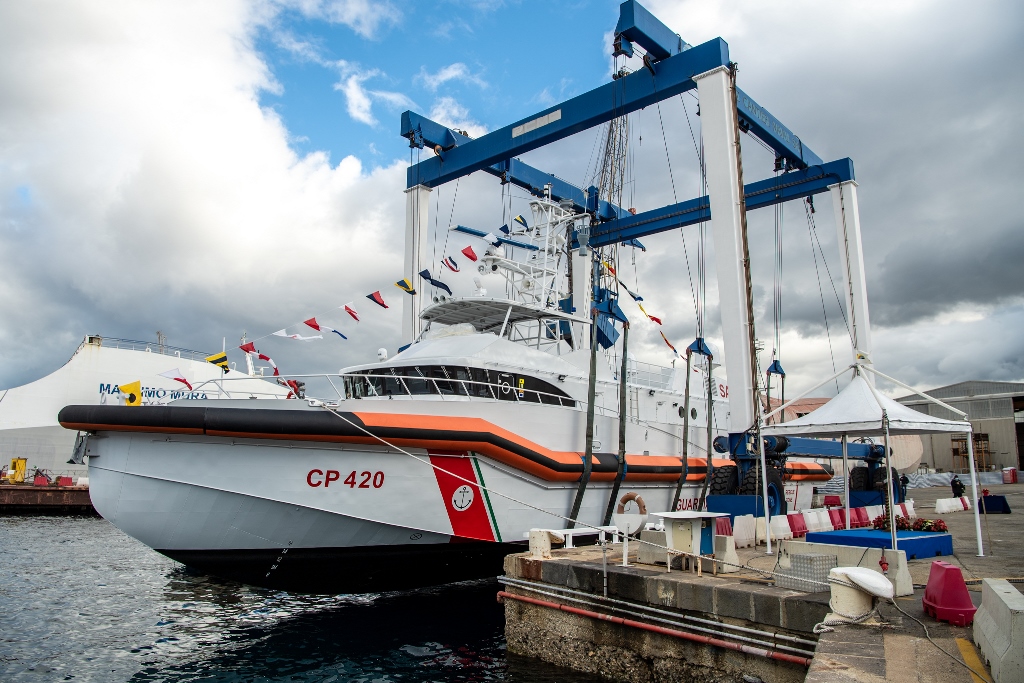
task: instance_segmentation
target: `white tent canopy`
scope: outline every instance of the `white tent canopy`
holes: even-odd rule
[[[840,437],[845,434],[849,438],[854,438],[879,435],[882,430],[883,408],[888,418],[890,435],[905,434],[926,434],[940,432],[967,432],[971,430],[970,422],[963,421],[951,421],[921,413],[875,391],[861,374],[856,374],[852,380],[838,395],[816,410],[790,422],[763,426],[762,435],[830,437]]]
[[[849,438],[884,435],[886,472],[892,472],[889,442],[890,435],[904,435],[957,432],[972,434],[971,422],[947,420],[921,413],[879,393],[864,375],[864,370],[880,376],[941,406],[962,417],[966,414],[930,396],[921,393],[865,364],[855,363],[794,399],[764,416],[761,428],[762,436],[802,436],[822,438],[842,437],[844,470],[847,474],[844,486],[847,524],[849,524],[849,482],[847,456],[847,442]],[[827,403],[810,413],[788,423],[766,424],[767,418],[852,368],[855,375],[849,384]],[[977,481],[974,464],[973,438],[969,435],[967,440],[978,552],[983,557],[980,518],[977,502]],[[888,495],[888,512],[893,549],[897,549],[893,495]]]

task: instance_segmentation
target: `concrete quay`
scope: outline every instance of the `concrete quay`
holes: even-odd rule
[[[39,487],[28,485],[0,485],[0,514],[17,515],[97,515],[91,503],[88,487]]]
[[[817,636],[813,631],[829,611],[829,592],[807,593],[775,587],[768,575],[780,565],[778,555],[766,555],[764,546],[737,550],[743,569],[733,574],[700,575],[659,565],[636,564],[636,544],[630,543],[630,567],[621,567],[621,545],[609,545],[606,559],[599,545],[552,552],[552,559],[536,560],[526,553],[505,558],[506,636],[510,653],[540,658],[550,663],[618,681],[805,681],[820,683],[915,681],[922,683],[987,681],[991,675],[974,643],[973,629],[936,621],[923,613],[922,598],[933,558],[907,561],[915,593],[878,607],[880,625],[843,625]],[[1024,484],[987,487],[996,495],[1006,495],[1014,514],[989,516],[982,521],[987,557],[976,557],[973,512],[934,515],[934,500],[950,496],[947,489],[911,489],[919,517],[945,519],[954,537],[954,556],[939,558],[961,567],[975,605],[981,605],[981,578],[1024,578],[1024,538],[1015,530],[1016,514],[1024,514]],[[637,627],[640,623],[746,645],[762,653],[743,652]],[[764,658],[763,650],[807,659],[807,665]],[[983,676],[973,678],[965,662]],[[927,626],[930,641],[915,618]]]
[[[758,583],[686,572],[645,565],[621,567],[621,550],[608,552],[607,593],[609,600],[605,600],[602,549],[594,546],[554,551],[552,560],[534,560],[527,554],[509,555],[505,561],[506,591],[511,594],[532,597],[617,616],[633,615],[632,619],[652,621],[652,616],[725,633],[723,639],[743,642],[728,636],[739,636],[768,643],[767,649],[780,645],[791,649],[779,652],[814,654],[812,626],[822,620],[828,611],[828,593],[807,594]],[[702,682],[742,680],[742,675],[754,675],[765,681],[803,681],[807,667],[687,641],[663,634],[654,633],[505,598],[507,643],[510,653],[537,657],[550,663],[620,681],[643,682],[690,680]],[[686,616],[765,632],[761,635],[695,622],[686,622]],[[652,613],[644,607],[660,608],[671,615]],[[583,596],[561,592],[561,587],[580,592]]]

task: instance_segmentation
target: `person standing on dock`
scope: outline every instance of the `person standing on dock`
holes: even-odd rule
[[[950,483],[952,491],[953,497],[956,498],[962,497],[965,490],[965,486],[961,480],[959,479],[958,475],[954,475]]]

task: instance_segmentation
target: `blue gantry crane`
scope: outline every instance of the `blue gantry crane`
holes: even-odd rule
[[[870,356],[870,333],[853,162],[849,157],[825,162],[769,111],[736,86],[736,70],[722,37],[691,46],[634,0],[623,1],[614,37],[615,55],[634,56],[636,47],[642,48],[643,67],[631,73],[619,72],[613,81],[475,139],[408,110],[401,117],[401,133],[412,147],[433,150],[433,154],[407,170],[407,219],[406,272],[416,273],[425,256],[428,196],[435,187],[480,170],[537,195],[572,204],[575,210],[590,215],[589,235],[577,231],[573,244],[596,248],[624,242],[710,220],[715,248],[725,353],[730,373],[730,435],[715,446],[736,461],[736,488],[759,458],[778,463],[792,455],[835,458],[841,455],[839,442],[807,438],[759,439],[760,416],[745,211],[828,192],[833,195],[854,357],[862,362]],[[708,195],[635,214],[601,199],[596,187],[580,188],[520,161],[517,156],[691,90],[698,91],[705,154]],[[756,137],[775,152],[779,176],[743,185],[739,152],[742,132]],[[866,461],[872,473],[884,455],[881,445],[849,444],[848,458]],[[779,482],[763,476],[770,515],[780,512],[786,503]],[[402,330],[407,344],[417,335],[419,303],[414,298],[407,309]],[[594,291],[593,302],[607,300],[606,292]],[[699,338],[692,348],[708,349]]]

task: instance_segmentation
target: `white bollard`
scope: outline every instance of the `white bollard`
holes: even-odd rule
[[[531,559],[551,559],[552,542],[563,543],[565,538],[560,534],[544,529],[531,529],[529,533],[529,547],[531,555]]]
[[[893,586],[884,576],[873,570],[862,567],[837,567],[829,571],[830,596],[829,606],[833,611],[826,616],[825,623],[856,623],[865,619],[874,609],[875,601],[878,597],[892,599],[894,594]]]

